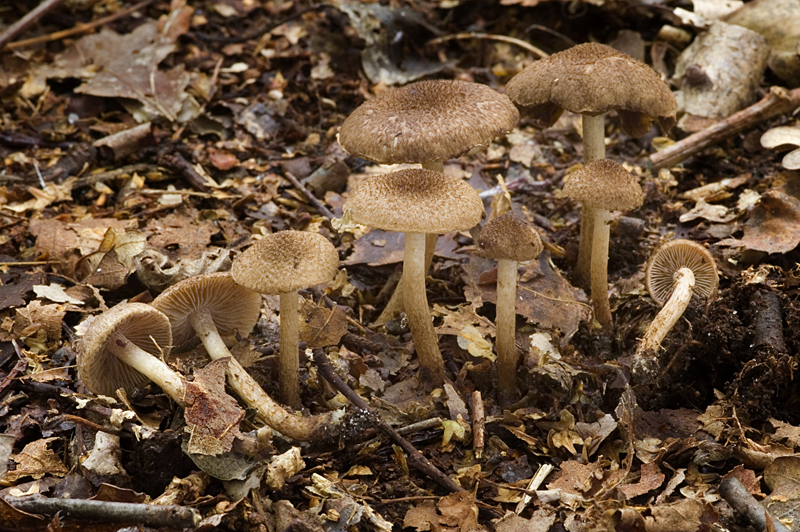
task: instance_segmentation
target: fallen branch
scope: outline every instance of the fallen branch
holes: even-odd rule
[[[691,135],[669,147],[654,154],[649,158],[654,170],[674,166],[708,147],[766,120],[778,115],[790,112],[800,107],[800,89],[788,90],[781,87],[771,87],[769,92],[763,99],[747,108],[742,110],[707,128]]]
[[[730,506],[740,513],[744,514],[751,523],[760,531],[774,530],[776,532],[789,532],[789,530],[779,521],[769,514],[763,506],[750,494],[741,481],[734,477],[728,477],[721,482],[719,489],[720,494]],[[771,524],[771,528],[767,526]]]
[[[334,213],[327,208],[321,201],[298,180],[291,172],[285,172],[285,176],[296,189],[304,195],[317,210],[321,214],[331,220],[335,217]]]
[[[7,28],[0,36],[0,50],[10,41],[38,20],[48,12],[54,9],[61,4],[64,0],[44,0],[36,7],[30,11],[20,19]]]

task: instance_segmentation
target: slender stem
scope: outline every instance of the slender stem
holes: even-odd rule
[[[279,381],[281,389],[281,396],[284,403],[296,409],[300,406],[299,385],[299,296],[297,291],[280,294],[280,344],[279,367]]]
[[[584,164],[588,164],[596,160],[605,159],[604,124],[604,114],[593,116],[582,114],[583,135],[584,157]]]
[[[579,249],[578,260],[576,266],[576,281],[585,288],[589,283],[591,276],[592,241],[594,232],[593,223],[593,218],[589,209],[582,208],[581,219]],[[604,127],[604,115],[592,116],[583,114],[582,117],[584,153],[584,164],[588,164],[596,160],[605,158]]]
[[[508,259],[498,259],[497,282],[496,325],[497,359],[498,381],[501,403],[506,404],[512,402],[516,392],[516,373],[518,361],[515,338],[517,265],[516,261]]]
[[[141,349],[123,335],[117,332],[109,334],[109,339],[106,343],[107,348],[120,360],[147,377],[159,386],[166,394],[180,405],[185,407],[185,386],[183,378],[178,374],[170,369],[165,363],[151,354]]]
[[[690,302],[695,284],[695,276],[690,268],[681,268],[674,275],[675,282],[673,291],[668,300],[648,328],[637,350],[636,357],[644,353],[655,353],[663,340],[684,312]]]
[[[603,209],[592,209],[594,226],[591,268],[591,296],[595,317],[606,331],[612,327],[612,319],[609,302],[607,273],[608,263],[608,250],[610,231],[610,212]]]
[[[422,168],[428,170],[434,171],[442,173],[444,172],[444,166],[443,161],[428,161],[422,163]]]
[[[421,233],[405,233],[404,268],[404,299],[409,326],[413,336],[415,348],[419,359],[423,379],[428,380],[435,386],[441,385],[444,377],[444,369],[443,360],[438,345],[438,339],[433,327],[425,290],[424,250],[425,244],[425,235]]]

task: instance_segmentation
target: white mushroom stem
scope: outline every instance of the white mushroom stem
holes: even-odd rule
[[[185,406],[185,386],[183,378],[178,374],[170,369],[165,363],[151,354],[141,349],[119,332],[112,332],[105,343],[107,349],[120,360],[147,377],[161,388],[165,394],[182,406]]]
[[[605,330],[609,330],[612,325],[612,319],[609,302],[607,273],[608,263],[608,252],[610,232],[610,211],[603,209],[587,209],[584,204],[584,209],[591,212],[594,228],[591,261],[591,296],[595,317]]]
[[[583,114],[582,118],[584,157],[584,164],[588,164],[596,160],[605,159],[604,114],[593,116]],[[594,231],[593,224],[593,219],[590,212],[585,208],[581,211],[579,250],[575,273],[578,282],[585,287],[591,275],[592,240]]]
[[[690,268],[680,268],[674,275],[675,282],[672,294],[648,328],[637,349],[634,361],[648,353],[655,353],[660,347],[662,341],[685,311],[691,299],[695,284],[695,276]]]
[[[280,294],[280,343],[279,366],[279,381],[281,389],[281,397],[284,403],[294,408],[298,408],[300,404],[299,385],[299,295],[296,291]]]
[[[498,259],[497,276],[496,329],[498,381],[501,398],[501,402],[505,404],[513,398],[516,392],[516,375],[518,360],[515,337],[515,330],[516,314],[515,310],[516,298],[517,270],[517,261],[508,259]]]
[[[403,295],[406,313],[413,338],[423,377],[431,382],[435,386],[441,385],[444,377],[444,369],[443,360],[438,345],[438,339],[432,324],[425,288],[425,280],[426,274],[424,265],[425,247],[425,235],[421,233],[405,233],[404,266],[404,290]]]
[[[188,315],[188,321],[195,331],[212,359],[229,358],[227,371],[228,383],[237,395],[251,408],[255,409],[260,417],[272,428],[284,435],[295,440],[308,441],[319,436],[321,432],[331,427],[334,423],[330,415],[303,417],[289,413],[271,398],[232,355],[221,337],[210,313],[202,307]]]

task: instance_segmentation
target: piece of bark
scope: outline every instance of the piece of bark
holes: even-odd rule
[[[776,353],[786,353],[786,348],[784,337],[781,300],[775,291],[768,289],[763,290],[759,289],[755,291],[750,300],[750,304],[754,317],[753,323],[754,335],[753,346],[757,349],[768,349]]]

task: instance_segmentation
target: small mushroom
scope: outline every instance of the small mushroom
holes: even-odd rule
[[[607,274],[611,211],[633,209],[643,204],[643,192],[635,177],[618,163],[608,159],[602,159],[590,163],[571,174],[563,189],[566,195],[582,204],[584,212],[591,215],[594,229],[590,271],[591,285],[591,296],[595,317],[606,330],[610,329],[612,322],[608,293]]]
[[[280,336],[279,377],[283,402],[295,408],[300,405],[299,384],[299,296],[297,291],[331,280],[337,271],[339,260],[335,247],[321,234],[302,231],[282,231],[263,237],[233,261],[231,273],[235,282],[256,292],[280,295]]]
[[[114,397],[117,389],[122,388],[130,390],[141,387],[151,381],[160,386],[164,393],[184,407],[185,384],[182,377],[167,366],[159,357],[169,353],[172,345],[172,336],[169,319],[157,309],[143,303],[126,303],[117,305],[98,316],[91,322],[79,345],[77,363],[79,375],[86,388],[96,394]]]
[[[355,222],[389,231],[405,232],[405,244],[403,270],[404,279],[403,294],[405,309],[424,379],[436,386],[440,386],[444,378],[444,365],[438,345],[438,339],[433,328],[425,290],[425,234],[438,234],[469,229],[477,225],[484,215],[483,203],[478,194],[471,186],[459,179],[443,173],[422,169],[409,169],[389,174],[375,176],[364,180],[347,199],[343,207],[344,211],[349,212]]]
[[[652,299],[663,307],[648,328],[638,346],[633,360],[632,371],[634,378],[640,382],[650,379],[655,375],[657,368],[655,355],[663,340],[684,312],[694,293],[708,299],[715,294],[718,286],[718,276],[716,264],[711,254],[703,246],[691,241],[680,239],[665,243],[656,250],[647,267],[646,278],[647,289]]]
[[[800,169],[800,149],[795,149],[800,147],[800,127],[786,126],[781,126],[770,129],[762,135],[761,140],[762,146],[769,149],[773,149],[782,146],[790,146],[794,148],[785,155],[782,161],[782,166],[787,169],[792,170],[796,170]]]
[[[478,254],[488,258],[497,260],[497,286],[496,319],[498,386],[502,403],[507,404],[512,401],[516,393],[516,375],[519,359],[517,354],[515,337],[517,266],[518,262],[532,260],[539,256],[543,249],[541,238],[532,224],[520,216],[512,213],[508,213],[492,220],[485,225],[480,234],[477,242]]]
[[[629,136],[638,137],[650,132],[652,120],[656,120],[665,132],[676,123],[677,103],[669,88],[654,70],[647,65],[609,46],[597,43],[585,43],[573,47],[531,64],[509,81],[505,93],[514,102],[529,109],[529,114],[543,127],[550,127],[557,121],[564,109],[583,115],[584,163],[605,158],[604,127],[604,114],[616,109],[622,130]],[[581,234],[578,261],[576,269],[578,279],[584,284],[589,279],[593,229],[590,218],[585,212],[581,214]]]
[[[318,437],[332,426],[331,420],[323,416],[304,417],[291,414],[282,408],[267,394],[232,355],[222,338],[237,333],[248,335],[260,317],[261,295],[235,282],[227,271],[189,277],[167,289],[152,302],[152,306],[164,313],[171,323],[175,345],[180,345],[197,335],[213,360],[229,357],[227,372],[229,385],[248,406],[254,409],[269,426],[290,438],[302,441],[307,441]]]

